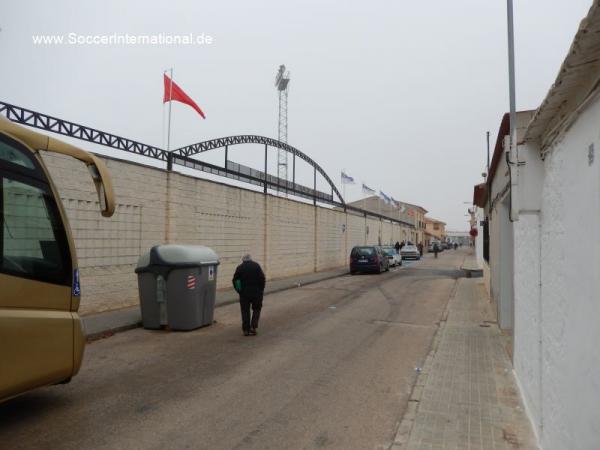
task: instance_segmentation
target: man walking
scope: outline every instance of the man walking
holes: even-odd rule
[[[242,319],[242,328],[245,336],[256,335],[262,304],[265,285],[265,276],[260,265],[252,260],[251,255],[247,254],[242,259],[242,263],[237,268],[233,277],[232,281],[234,288],[239,294]],[[252,307],[252,316],[250,319],[250,307]]]
[[[400,243],[397,241],[395,244],[394,248],[395,248],[397,254],[399,254],[401,247]]]

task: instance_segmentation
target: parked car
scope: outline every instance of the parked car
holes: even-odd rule
[[[397,253],[394,247],[390,246],[386,246],[382,247],[383,252],[388,259],[389,265],[394,267],[403,265],[402,264],[402,260],[401,255]]]
[[[385,256],[381,247],[377,246],[357,246],[352,249],[350,256],[350,273],[354,274],[358,272],[373,272],[380,273],[389,270],[389,262],[387,256]]]
[[[413,244],[408,243],[400,250],[401,258],[404,259],[414,259],[419,260],[421,257],[420,253],[417,247]]]

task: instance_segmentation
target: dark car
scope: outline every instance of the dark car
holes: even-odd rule
[[[350,257],[350,273],[354,274],[358,272],[371,272],[380,273],[389,270],[389,262],[387,257],[383,253],[381,247],[377,246],[357,246],[352,249]]]

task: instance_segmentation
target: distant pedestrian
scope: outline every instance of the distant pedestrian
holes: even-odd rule
[[[423,248],[424,250],[423,243],[421,242],[419,242],[417,246],[421,257],[423,256]]]
[[[261,311],[266,280],[262,269],[260,265],[252,260],[251,255],[247,254],[242,259],[242,263],[237,268],[233,277],[232,281],[234,288],[238,293],[240,297],[240,304],[242,320],[242,329],[245,336],[256,335]],[[250,308],[252,308],[252,317],[250,317]]]
[[[454,246],[454,250],[456,250],[458,248],[458,244],[455,242],[453,246]]]
[[[401,244],[397,241],[395,244],[394,248],[395,248],[397,254],[399,254],[401,248]]]
[[[440,249],[439,246],[438,242],[435,242],[433,247],[435,258],[438,258],[438,254]]]
[[[400,245],[400,250],[406,245],[404,239]]]

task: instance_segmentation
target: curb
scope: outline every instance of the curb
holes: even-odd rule
[[[110,337],[117,333],[141,327],[142,323],[140,319],[140,321],[126,325],[116,327],[112,327],[108,329],[101,331],[88,334],[85,335],[85,339],[87,343],[89,343],[101,339],[105,338]]]
[[[141,327],[142,323],[141,318],[136,318],[135,322],[126,320],[114,326],[110,326],[101,330],[85,334],[86,340],[88,342],[97,340],[106,337],[110,337],[116,333]],[[305,282],[297,282],[270,290],[269,289],[265,290],[264,295],[268,295],[305,286],[332,279],[348,275],[349,272],[344,272],[327,275],[322,278],[309,280]],[[233,304],[238,302],[237,298],[227,299],[214,305],[216,308]],[[85,324],[85,316],[81,318]]]

